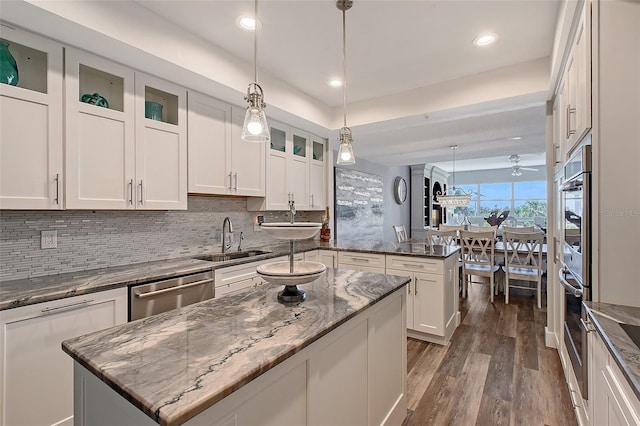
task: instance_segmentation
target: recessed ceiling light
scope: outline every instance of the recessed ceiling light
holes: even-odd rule
[[[329,81],[328,84],[333,87],[341,87],[343,84],[342,80],[337,79],[333,79]]]
[[[252,16],[251,16],[243,15],[245,16],[240,16],[236,18],[236,25],[242,29],[246,31],[254,31],[254,30],[256,26],[256,22]],[[257,24],[259,30],[261,27],[261,23],[259,20]]]
[[[516,137],[512,137],[509,139],[514,140],[520,140],[523,138],[519,136],[514,136]]]
[[[480,47],[486,46],[491,44],[495,42],[497,38],[497,35],[493,34],[484,34],[475,38],[473,42],[474,45]]]

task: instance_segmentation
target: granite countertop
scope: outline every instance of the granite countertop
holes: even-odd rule
[[[193,417],[310,344],[364,310],[407,284],[410,280],[404,277],[336,269],[330,269],[323,277],[302,286],[307,294],[307,300],[298,305],[286,306],[277,302],[277,294],[283,287],[267,285],[219,299],[212,299],[63,342],[63,350],[108,385],[158,423],[169,425],[179,424]]]
[[[222,262],[213,262],[194,259],[195,256],[113,267],[32,278],[0,282],[0,311],[8,309],[106,290],[194,273],[282,256],[289,253],[289,242],[277,242],[266,246],[245,248],[245,252],[254,249],[262,249],[271,251],[266,254]],[[355,241],[323,242],[316,240],[296,241],[295,248],[296,253],[319,249],[351,251],[384,254],[408,255],[421,257],[442,258],[450,256],[458,251],[457,247],[428,246],[422,242],[394,243],[382,241]]]
[[[605,345],[625,376],[630,386],[634,391],[637,398],[640,399],[640,350],[622,328],[619,324],[628,324],[640,326],[640,307],[632,307],[612,304],[589,302],[582,302],[588,309],[587,311],[592,322],[605,343]]]

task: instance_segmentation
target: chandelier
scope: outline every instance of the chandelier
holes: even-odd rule
[[[471,193],[467,193],[463,190],[455,187],[455,150],[459,147],[456,145],[451,145],[450,147],[453,152],[453,158],[452,185],[450,189],[444,194],[437,192],[436,195],[437,202],[443,207],[463,207],[468,205],[471,199]]]
[[[241,140],[249,142],[270,142],[270,130],[266,118],[265,111],[266,105],[264,101],[264,94],[261,87],[258,83],[257,58],[258,53],[257,46],[257,35],[258,25],[257,6],[258,0],[254,0],[254,7],[254,81],[248,85],[247,92],[244,99],[248,102],[248,106],[246,110],[245,118],[241,134]]]
[[[351,130],[347,125],[346,113],[347,95],[346,88],[347,84],[346,67],[346,10],[348,10],[352,7],[353,1],[351,0],[336,0],[336,7],[342,11],[343,35],[343,113],[344,123],[339,132],[339,149],[337,161],[337,165],[348,165],[355,164],[355,159],[352,146],[353,140]]]

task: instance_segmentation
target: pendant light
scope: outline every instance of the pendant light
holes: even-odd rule
[[[453,161],[452,184],[451,189],[447,191],[448,193],[443,194],[439,192],[436,195],[437,202],[443,207],[460,207],[467,206],[471,199],[471,193],[465,193],[462,189],[456,188],[455,183],[455,152],[458,147],[457,145],[451,145],[450,147],[453,152]]]
[[[355,158],[352,147],[352,143],[353,141],[351,129],[347,127],[346,114],[347,96],[346,49],[346,10],[349,10],[353,4],[353,0],[336,0],[336,7],[342,11],[343,35],[343,105],[344,119],[343,126],[339,132],[339,148],[337,162],[338,165],[350,165],[355,164]]]
[[[266,107],[264,100],[264,95],[261,87],[258,83],[257,58],[258,51],[257,46],[258,14],[257,15],[258,5],[258,0],[254,0],[254,18],[255,22],[254,29],[254,82],[248,84],[247,93],[244,99],[248,102],[248,106],[246,110],[244,122],[241,134],[241,139],[248,142],[270,142],[270,131],[264,110]]]

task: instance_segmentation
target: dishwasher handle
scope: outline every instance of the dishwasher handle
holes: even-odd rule
[[[198,281],[182,285],[176,286],[154,291],[146,292],[142,293],[134,290],[134,296],[137,298],[142,299],[158,295],[176,291],[209,283],[213,282],[213,279],[207,279]]]

